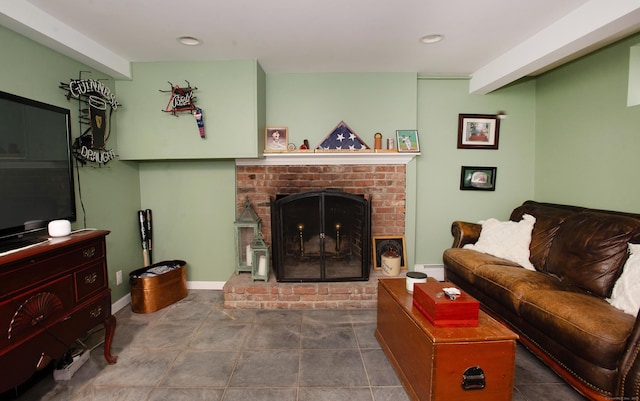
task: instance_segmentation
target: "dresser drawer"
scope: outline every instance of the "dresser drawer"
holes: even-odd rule
[[[106,289],[97,296],[78,309],[68,318],[56,325],[53,332],[57,337],[67,342],[72,343],[75,339],[84,337],[88,331],[105,321],[105,319],[111,315],[110,290]]]
[[[71,276],[66,276],[62,278],[0,303],[0,349],[27,340],[32,336],[64,318],[67,313],[72,310],[75,302],[73,295],[73,281]]]
[[[102,262],[98,262],[87,267],[79,271],[74,273],[74,277],[76,301],[80,302],[101,290],[107,287],[106,267]]]
[[[50,333],[44,331],[29,340],[13,348],[4,348],[0,354],[0,366],[4,366],[0,379],[0,388],[5,390],[10,389],[27,380],[37,369],[41,364],[53,359],[60,358],[68,349],[63,343],[59,341]]]
[[[98,238],[94,240],[72,246],[67,250],[55,254],[47,252],[27,258],[19,262],[7,264],[3,265],[0,271],[0,290],[3,296],[17,291],[24,290],[25,287],[45,281],[50,281],[52,277],[55,277],[75,269],[86,264],[104,260],[105,253],[104,242]]]

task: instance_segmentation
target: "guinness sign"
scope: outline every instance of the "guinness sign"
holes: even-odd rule
[[[120,106],[111,90],[100,81],[92,79],[73,79],[68,83],[60,83],[60,88],[67,91],[67,99],[74,98],[86,106],[80,108],[80,124],[87,127],[81,135],[75,139],[72,146],[75,158],[84,164],[90,162],[105,164],[116,157],[114,151],[105,147],[111,132],[111,115]]]

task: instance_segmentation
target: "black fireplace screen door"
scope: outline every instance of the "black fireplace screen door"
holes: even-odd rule
[[[355,195],[337,191],[313,191],[290,195],[280,195],[271,199],[273,268],[278,281],[301,282],[368,280],[370,264],[370,233],[371,217],[369,196]]]

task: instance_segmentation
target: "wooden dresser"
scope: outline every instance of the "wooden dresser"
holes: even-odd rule
[[[478,327],[434,327],[429,321],[413,304],[413,296],[406,291],[405,279],[400,278],[379,279],[376,336],[411,400],[416,401],[511,401],[514,381],[516,339],[517,335],[480,310]]]
[[[75,340],[84,337],[88,331],[100,324],[105,326],[104,355],[109,364],[115,363],[118,358],[109,352],[116,325],[115,317],[111,313],[111,291],[108,285],[105,238],[109,231],[101,230],[83,230],[66,237],[56,238],[32,247],[0,256],[0,366],[6,367],[0,377],[0,393],[25,382],[37,370],[47,365],[50,360],[59,358],[74,345]]]

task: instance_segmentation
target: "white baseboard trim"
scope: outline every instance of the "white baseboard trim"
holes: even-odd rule
[[[440,281],[444,281],[444,264],[414,264],[414,271],[422,272]]]
[[[226,282],[224,281],[187,281],[187,289],[195,289],[200,290],[204,289],[213,290],[222,290]]]
[[[202,290],[222,290],[226,281],[187,281],[187,289]],[[114,314],[130,304],[131,302],[131,295],[127,294],[112,304],[112,313]]]
[[[112,314],[114,314],[122,309],[131,303],[131,295],[127,294],[114,303],[112,305]]]

